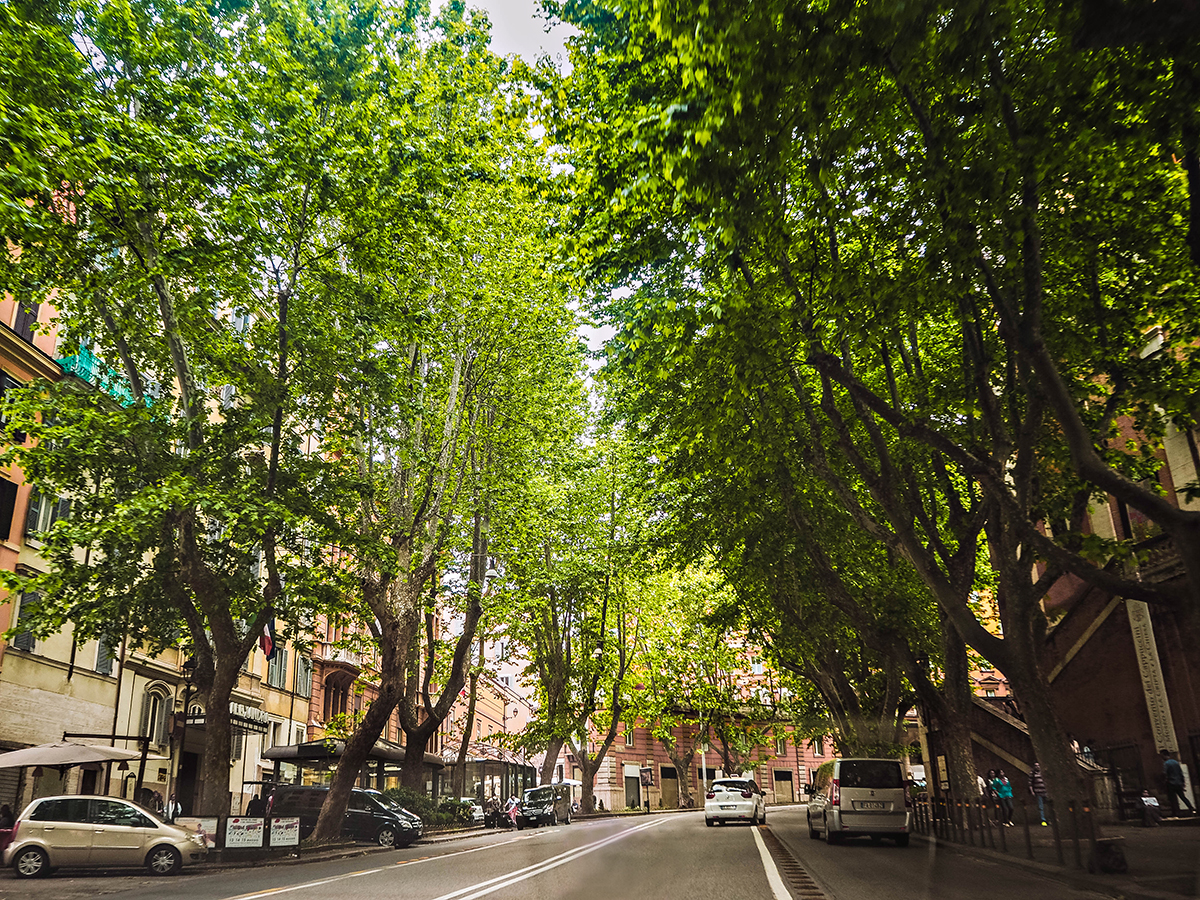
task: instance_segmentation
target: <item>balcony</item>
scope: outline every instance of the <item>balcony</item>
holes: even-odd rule
[[[79,354],[61,358],[58,362],[64,373],[74,375],[98,388],[119,402],[123,406],[129,406],[134,402],[132,392],[126,380],[87,349],[82,349]]]

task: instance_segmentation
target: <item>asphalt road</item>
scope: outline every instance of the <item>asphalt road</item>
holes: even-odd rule
[[[681,900],[715,896],[729,900],[784,900],[801,895],[790,890],[766,851],[771,838],[745,825],[705,828],[701,812],[580,821],[571,825],[509,833],[490,833],[346,859],[206,872],[190,871],[162,880],[141,873],[63,874],[35,882],[18,881],[10,872],[0,873],[0,900],[79,900],[101,896],[127,900],[319,900],[351,898],[355,900],[569,900],[612,896]],[[768,828],[807,869],[828,900],[993,900],[1006,900],[1021,895],[1046,900],[1076,900],[1097,897],[1010,867],[949,852],[933,853],[917,840],[907,850],[858,840],[834,847],[807,840],[803,806],[770,810]]]

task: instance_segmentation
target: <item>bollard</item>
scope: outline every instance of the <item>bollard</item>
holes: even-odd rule
[[[1046,802],[1050,816],[1050,820],[1058,863],[1061,866],[1065,866],[1065,860],[1062,845],[1056,806],[1053,800],[1047,799]]]
[[[1084,868],[1083,864],[1079,832],[1079,826],[1076,805],[1077,801],[1071,801],[1068,805],[1071,818],[1072,836],[1075,854],[1075,860],[1077,868]]]
[[[1020,800],[1028,858],[1034,860],[1034,855],[1031,837],[1029,815],[1030,815],[1024,799]]]

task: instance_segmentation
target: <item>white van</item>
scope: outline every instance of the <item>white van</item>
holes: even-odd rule
[[[900,847],[908,846],[912,823],[911,799],[901,763],[897,760],[879,759],[840,759],[834,759],[832,768],[819,770],[807,811],[809,837],[815,840],[823,834],[827,843],[834,844],[848,836],[867,835],[876,840],[884,836],[893,838]]]

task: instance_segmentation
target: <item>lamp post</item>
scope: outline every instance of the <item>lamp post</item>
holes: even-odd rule
[[[181,728],[177,763],[168,803],[172,796],[179,803],[178,792],[179,773],[182,767],[182,761],[184,752],[189,714],[189,707],[192,688],[192,680],[196,667],[196,659],[189,656],[182,664],[184,680],[183,724]],[[173,820],[174,816],[169,817]]]

